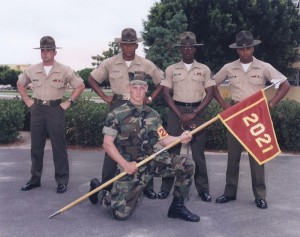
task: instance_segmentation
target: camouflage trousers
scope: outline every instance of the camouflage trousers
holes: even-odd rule
[[[195,167],[194,161],[190,158],[179,155],[171,154],[167,156],[158,156],[152,161],[140,167],[137,173],[133,175],[128,175],[114,183],[113,188],[111,192],[104,190],[100,191],[98,196],[99,204],[110,211],[114,218],[119,220],[123,220],[131,216],[141,200],[142,191],[147,184],[154,176],[162,177],[175,176],[176,179],[174,187],[173,196],[176,198],[186,199],[188,196],[194,173]]]

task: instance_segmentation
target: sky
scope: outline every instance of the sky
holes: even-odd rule
[[[46,0],[6,0],[1,3],[0,12],[0,65],[5,64],[35,64],[41,62],[40,51],[32,48],[39,47],[40,43],[40,38],[46,35],[52,36],[56,42],[56,46],[63,48],[57,50],[57,55],[55,59],[59,62],[69,66],[77,71],[91,66],[92,61],[91,56],[100,55],[109,48],[108,44],[118,37],[121,38],[121,31],[125,28],[130,27],[135,29],[139,38],[143,29],[143,21],[147,19],[150,9],[158,0]],[[144,57],[143,44],[139,43],[137,54]]]

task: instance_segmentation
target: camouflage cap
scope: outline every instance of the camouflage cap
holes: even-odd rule
[[[40,47],[38,48],[33,48],[36,49],[57,49],[61,47],[56,47],[55,40],[50,36],[45,36],[41,38],[40,41]]]
[[[130,72],[128,73],[129,77],[129,84],[132,85],[145,85],[149,84],[147,82],[147,74],[145,72],[141,71],[137,71],[133,72]]]

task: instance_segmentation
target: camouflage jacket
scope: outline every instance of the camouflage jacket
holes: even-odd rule
[[[129,100],[128,102],[115,109],[109,113],[104,124],[103,133],[111,136],[115,137],[115,144],[120,153],[126,160],[131,161],[138,161],[142,160],[146,157],[154,153],[154,145],[159,141],[159,135],[157,131],[160,126],[162,126],[162,121],[157,111],[145,105],[140,108],[135,107]]]

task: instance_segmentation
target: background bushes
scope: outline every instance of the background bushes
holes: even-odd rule
[[[0,99],[0,143],[8,143],[14,141],[17,137],[19,132],[18,131],[22,130],[23,126],[24,126],[25,114],[25,106],[19,99],[15,98],[16,99],[9,99],[11,100],[4,99]]]
[[[66,115],[66,137],[68,145],[76,145],[85,147],[88,146],[94,147],[102,145],[103,140],[103,136],[102,132],[104,121],[108,112],[108,105],[104,104],[97,103],[93,101],[80,98],[76,103],[67,110]]]
[[[103,139],[102,130],[105,118],[108,112],[108,105],[97,103],[93,101],[80,98],[66,113],[66,137],[68,145],[73,145],[85,147],[97,147],[102,145]],[[284,100],[278,104],[275,108],[271,110],[271,114],[279,145],[283,151],[300,152],[300,103],[290,100]],[[23,129],[28,123],[29,115],[29,111],[19,99],[11,100],[0,100],[0,143],[8,143],[14,141],[17,137],[18,131]],[[226,150],[227,146],[226,141],[226,134],[227,130],[220,120],[218,120],[205,128],[207,136],[206,148],[209,150]],[[219,114],[222,110],[214,99],[211,104],[206,109],[206,122]],[[164,126],[166,126],[167,115],[168,107],[163,104],[163,100],[161,97],[158,104],[151,105],[160,112],[164,121]]]
[[[220,120],[218,120],[206,127],[206,148],[212,150],[225,150],[227,147],[227,143],[226,134],[227,130]],[[223,111],[222,109],[219,105],[214,99],[206,109],[205,114],[205,120],[208,121],[216,116]]]
[[[284,100],[279,103],[275,108],[271,110],[271,114],[275,131],[277,138],[279,144],[281,149],[287,151],[300,151],[300,104],[295,101],[291,100]]]

